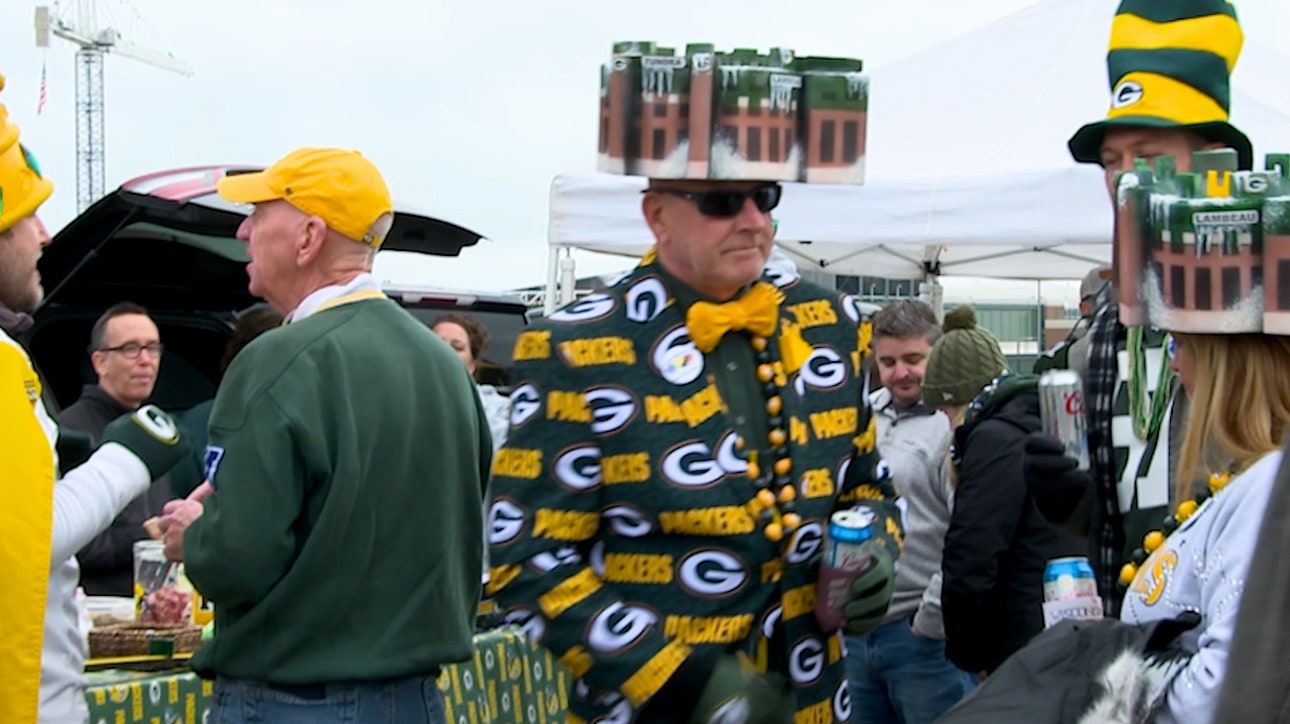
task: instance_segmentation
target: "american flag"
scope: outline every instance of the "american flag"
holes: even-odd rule
[[[47,100],[46,67],[44,62],[42,62],[42,72],[39,89],[37,106],[36,111],[37,115],[41,114],[46,104]]]

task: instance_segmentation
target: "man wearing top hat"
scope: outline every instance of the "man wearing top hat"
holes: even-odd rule
[[[1107,287],[1102,291],[1088,338],[1085,396],[1092,463],[1091,474],[1081,473],[1051,438],[1033,437],[1027,445],[1027,474],[1044,514],[1087,532],[1100,591],[1112,615],[1119,610],[1118,574],[1145,533],[1158,525],[1168,509],[1174,476],[1173,461],[1186,400],[1163,356],[1165,334],[1155,329],[1122,325],[1116,300]],[[1114,204],[1118,174],[1132,169],[1136,160],[1172,155],[1180,172],[1190,171],[1192,151],[1227,147],[1236,150],[1240,169],[1250,169],[1254,159],[1250,140],[1229,122],[1230,78],[1244,39],[1233,6],[1224,0],[1123,0],[1113,21],[1107,61],[1112,100],[1105,119],[1082,126],[1067,142],[1075,161],[1101,165]]]
[[[660,722],[842,722],[852,715],[838,634],[822,629],[814,614],[822,536],[833,512],[862,502],[873,515],[873,565],[842,593],[844,630],[861,635],[880,625],[892,592],[892,564],[902,539],[892,486],[878,458],[863,366],[870,329],[850,297],[804,283],[794,272],[763,272],[772,244],[772,212],[781,199],[781,181],[859,181],[868,90],[856,60],[794,58],[789,51],[713,53],[710,46],[689,46],[683,55],[645,45],[622,44],[602,74],[601,169],[649,176],[641,211],[657,243],[630,274],[609,289],[563,307],[517,341],[511,434],[496,460],[490,513],[491,591],[510,621],[521,624],[574,674],[571,721]]]

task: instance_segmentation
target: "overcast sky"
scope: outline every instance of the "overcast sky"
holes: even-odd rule
[[[98,0],[100,25],[111,25],[139,44],[173,52],[197,71],[189,79],[118,56],[106,59],[107,187],[144,173],[187,165],[237,162],[267,164],[299,145],[357,147],[380,165],[396,197],[491,238],[454,260],[377,269],[384,276],[430,284],[495,290],[541,283],[545,275],[548,190],[554,175],[594,171],[597,124],[598,70],[616,40],[641,39],[682,47],[686,42],[713,42],[718,48],[787,46],[801,54],[861,57],[871,69],[1034,4],[1034,0],[780,0],[657,0],[645,3],[612,3],[601,0],[509,0],[450,2],[427,0],[227,0],[203,3],[156,0]],[[57,189],[42,214],[53,231],[75,214],[74,48],[62,40],[46,51],[34,48],[32,0],[0,1],[0,69],[8,83],[0,96]],[[1287,0],[1238,1],[1244,22],[1290,24]],[[623,260],[579,256],[580,272],[624,268]],[[41,116],[35,113],[42,63],[47,65],[49,102]]]

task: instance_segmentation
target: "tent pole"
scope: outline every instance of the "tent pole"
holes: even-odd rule
[[[562,306],[573,301],[576,297],[576,284],[575,261],[572,257],[572,250],[566,250],[566,256],[560,260],[560,275],[561,279],[560,288],[560,297],[559,304]]]
[[[543,300],[543,315],[548,315],[555,311],[559,305],[557,301],[558,285],[558,270],[559,258],[562,247],[552,246],[549,251],[548,258],[548,272]]]
[[[944,309],[943,288],[936,274],[928,272],[921,286],[920,296],[932,309],[936,316],[938,324],[943,323],[944,319]]]

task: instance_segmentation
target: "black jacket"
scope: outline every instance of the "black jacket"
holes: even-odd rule
[[[77,555],[81,570],[81,584],[88,596],[133,596],[133,542],[149,538],[142,525],[146,519],[161,514],[164,503],[171,499],[169,481],[163,478],[142,495],[131,501],[113,521],[109,528],[96,536]],[[109,422],[130,411],[96,385],[85,385],[79,399],[58,416],[59,426],[93,435],[95,445],[100,442],[103,430]]]
[[[970,672],[991,671],[1043,629],[1043,599],[1042,578],[1047,561],[1058,557],[1086,554],[1086,543],[1048,523],[1036,508],[1027,487],[1022,468],[1024,437],[1040,428],[1040,410],[1035,377],[1007,378],[994,390],[975,400],[966,422],[956,431],[957,486],[954,506],[944,548],[942,601],[948,658],[958,667]]]

